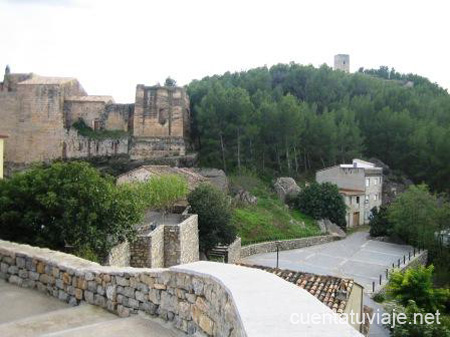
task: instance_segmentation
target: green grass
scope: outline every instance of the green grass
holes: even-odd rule
[[[303,214],[299,211],[290,209],[278,199],[274,192],[270,189],[269,184],[253,176],[233,176],[231,179],[232,189],[243,188],[249,191],[258,198],[258,203],[254,206],[241,206],[234,209],[233,221],[242,240],[243,245],[259,242],[299,238],[311,236],[320,235],[320,229],[312,218]],[[304,223],[304,229],[301,224]]]

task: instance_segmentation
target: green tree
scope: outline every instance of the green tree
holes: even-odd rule
[[[433,273],[434,269],[433,265],[426,267],[420,265],[419,267],[407,269],[404,271],[395,271],[391,273],[387,289],[387,293],[403,305],[407,305],[412,300],[420,307],[429,312],[434,312],[445,308],[445,303],[449,301],[450,297],[450,290],[446,289],[439,289],[433,288]]]
[[[372,237],[385,236],[390,236],[392,233],[392,226],[388,219],[388,210],[386,206],[381,206],[378,210],[375,206],[371,211],[371,214],[369,218],[370,234]]]
[[[117,187],[111,177],[104,177],[95,169],[85,163],[79,162],[71,163],[56,163],[48,167],[35,167],[25,172],[16,174],[10,179],[0,181],[0,235],[2,239],[46,247],[58,250],[64,250],[66,246],[72,246],[78,254],[88,251],[100,258],[113,246],[119,242],[128,239],[133,240],[135,233],[133,226],[141,220],[143,215],[142,204],[138,202],[138,197],[128,187]]]
[[[311,185],[303,189],[301,193],[297,196],[296,204],[300,211],[317,219],[327,219],[343,228],[347,227],[345,218],[346,212],[346,206],[342,196],[339,192],[338,186],[330,183],[317,184],[319,183],[312,183]]]
[[[171,87],[176,87],[177,83],[176,81],[169,76],[170,77],[167,77],[165,81],[164,86]]]
[[[199,238],[200,250],[205,253],[219,244],[228,244],[234,241],[236,237],[236,230],[231,221],[232,214],[229,200],[225,194],[216,188],[208,184],[201,184],[189,194],[188,201],[191,207],[191,213],[198,214],[199,230]]]
[[[414,301],[410,300],[405,307],[394,303],[388,304],[388,311],[392,317],[395,312],[395,315],[404,314],[406,319],[404,324],[396,324],[394,327],[392,324],[386,327],[390,330],[391,337],[450,337],[450,323],[446,317],[440,316],[439,325],[435,320],[432,324],[428,324],[419,317],[424,317],[429,312],[417,306]]]

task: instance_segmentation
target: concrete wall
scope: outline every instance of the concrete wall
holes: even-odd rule
[[[242,247],[240,253],[240,259],[253,255],[265,253],[274,252],[277,250],[277,242],[280,250],[289,250],[302,248],[317,245],[326,243],[338,240],[338,238],[334,236],[328,235],[323,236],[317,236],[298,239],[266,242],[254,244]]]
[[[0,278],[22,287],[35,289],[73,305],[77,305],[84,302],[104,308],[123,317],[141,312],[162,318],[178,329],[191,335],[196,334],[214,336],[247,336],[230,291],[220,282],[214,278],[194,272],[163,269],[143,269],[112,267],[106,267],[63,253],[8,242],[0,240]]]
[[[363,168],[340,168],[339,166],[336,166],[316,172],[316,181],[319,183],[330,182],[335,184],[341,189],[343,188],[364,191],[365,189],[365,174]]]
[[[352,312],[357,313],[360,315],[364,314],[363,313],[363,301],[364,297],[363,290],[364,288],[360,285],[358,283],[354,283],[349,297],[346,306],[344,313],[350,315],[351,313]],[[354,323],[356,324],[351,324],[351,322],[349,322],[356,330],[361,332],[362,328],[360,324]]]

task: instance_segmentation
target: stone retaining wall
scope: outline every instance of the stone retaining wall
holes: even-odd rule
[[[240,251],[240,259],[245,258],[253,255],[265,253],[274,252],[277,250],[277,243],[280,251],[287,250],[298,249],[321,244],[328,243],[339,239],[338,237],[330,235],[325,235],[323,236],[318,236],[289,240],[273,241],[254,244],[242,247]]]
[[[239,237],[237,237],[235,241],[231,244],[229,245],[227,250],[228,252],[228,263],[235,264],[233,263],[238,263],[241,257],[241,238]]]
[[[230,292],[221,282],[210,276],[201,276],[190,272],[167,269],[142,269],[119,267],[107,267],[63,253],[0,240],[0,278],[17,285],[28,288],[33,288],[73,305],[84,302],[104,308],[123,317],[140,312],[160,317],[185,333],[215,336],[246,336],[243,326]]]

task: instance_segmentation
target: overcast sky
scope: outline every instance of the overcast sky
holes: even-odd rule
[[[351,72],[361,67],[370,68],[387,65],[401,72],[414,72],[450,89],[450,1],[380,0],[373,1],[321,0],[297,1],[225,0],[116,1],[112,0],[0,0],[0,77],[6,64],[10,64],[12,72],[30,72],[51,76],[72,76],[78,78],[89,94],[113,95],[117,102],[133,102],[136,83],[151,85],[163,81],[170,74],[181,86],[192,80],[219,73],[244,70],[254,67],[292,61],[317,66],[326,63],[332,67],[334,53],[350,54]]]

